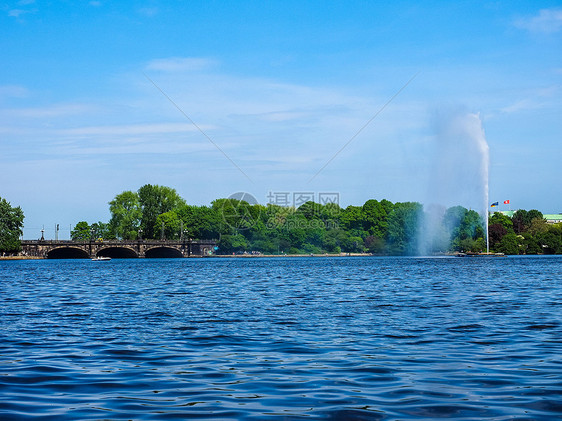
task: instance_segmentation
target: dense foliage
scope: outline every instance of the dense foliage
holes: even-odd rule
[[[22,234],[24,215],[20,207],[12,207],[8,201],[0,197],[0,254],[9,253],[18,253],[21,249],[20,238]]]
[[[490,218],[489,223],[489,227],[490,245],[493,250],[507,254],[562,254],[562,224],[547,224],[541,212],[537,210],[517,210],[511,218],[498,212],[494,213]]]
[[[71,232],[71,239],[75,241],[81,241],[97,240],[105,238],[112,238],[112,234],[109,230],[109,225],[105,223],[101,222],[94,223],[90,226],[86,221],[82,221],[77,223],[75,227]]]
[[[136,192],[126,191],[119,194],[109,203],[111,218],[108,224],[80,222],[71,233],[73,239],[185,239],[189,238],[218,240],[219,254],[258,252],[267,254],[332,253],[364,253],[402,255],[431,254],[463,251],[468,252],[486,251],[484,220],[476,211],[457,206],[448,209],[432,208],[425,210],[420,203],[369,200],[361,206],[340,207],[335,203],[322,204],[308,202],[295,209],[271,204],[266,205],[252,204],[235,199],[217,199],[208,206],[189,205],[172,188],[155,185],[145,185]],[[497,212],[489,217],[490,250],[508,254],[529,253],[562,253],[561,226],[546,224],[540,212],[520,210],[510,218]]]

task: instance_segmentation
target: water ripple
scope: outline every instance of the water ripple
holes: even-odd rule
[[[466,259],[351,258],[331,259],[204,259],[113,261],[111,266],[90,265],[88,261],[42,261],[0,262],[0,419],[165,419],[259,420],[266,419],[381,420],[432,419],[550,420],[562,417],[562,339],[561,287],[555,274],[562,274],[562,257],[542,258]]]

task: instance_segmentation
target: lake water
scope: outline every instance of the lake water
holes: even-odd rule
[[[497,420],[549,420],[562,418],[562,256],[546,257],[464,258],[391,258],[147,259],[95,262],[84,260],[0,261],[0,420],[34,417],[47,420],[109,419],[328,420],[492,419]]]

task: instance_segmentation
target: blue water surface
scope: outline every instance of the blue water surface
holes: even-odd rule
[[[0,419],[88,420],[121,419],[312,420],[429,420],[438,419],[549,420],[562,418],[562,256],[545,257],[457,258],[342,258],[114,259],[106,263],[80,260],[0,261]]]

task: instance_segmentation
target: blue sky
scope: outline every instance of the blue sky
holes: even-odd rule
[[[92,222],[109,220],[108,202],[117,194],[150,183],[174,187],[190,204],[207,205],[213,200],[244,190],[265,204],[270,192],[339,192],[341,205],[360,205],[370,198],[429,203],[434,189],[450,193],[438,196],[445,206],[457,204],[478,209],[482,200],[462,193],[481,181],[461,169],[472,163],[469,150],[439,136],[447,115],[477,115],[490,149],[489,185],[490,201],[511,200],[511,208],[538,209],[546,213],[562,212],[562,196],[559,188],[562,117],[562,3],[553,1],[460,1],[456,2],[414,1],[259,1],[24,1],[0,1],[0,196],[23,208],[26,216],[24,238],[39,238],[42,225],[53,239],[55,223],[61,226],[60,238],[68,237],[69,227],[82,220]],[[352,138],[400,89],[404,88],[356,137]],[[448,168],[435,179],[436,168]],[[196,122],[202,133],[185,116]]]

